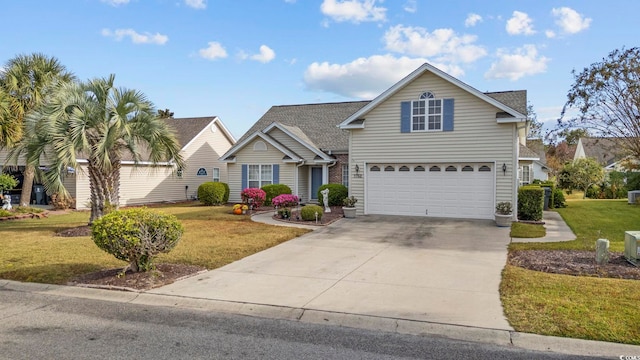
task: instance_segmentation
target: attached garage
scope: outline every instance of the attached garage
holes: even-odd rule
[[[380,164],[366,164],[365,213],[371,214],[419,216],[456,218],[484,219],[493,219],[495,191],[495,166],[491,163],[424,163],[420,164],[380,163]]]

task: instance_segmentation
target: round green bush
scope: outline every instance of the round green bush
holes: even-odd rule
[[[323,209],[321,206],[315,205],[305,205],[305,206],[301,208],[300,213],[301,218],[306,221],[315,221],[316,217],[315,216],[316,212],[318,215],[318,220],[321,220],[323,213]]]
[[[167,253],[176,246],[184,231],[183,227],[175,216],[151,211],[145,208],[133,208],[122,210],[116,210],[94,221],[92,225],[92,237],[94,242],[99,248],[121,260],[129,262],[129,268],[135,272],[152,270],[152,259],[160,253]]]
[[[226,183],[214,182],[206,182],[201,184],[198,188],[198,198],[200,202],[204,205],[209,206],[226,204],[228,200],[228,195],[226,195],[228,192],[227,188],[225,187]],[[227,196],[227,201],[225,201],[225,195]]]
[[[328,206],[343,206],[343,201],[348,195],[348,191],[347,187],[341,184],[325,184],[320,186],[317,194],[320,204],[324,204],[323,195],[322,197],[321,191],[328,188],[329,190],[329,197]]]
[[[265,201],[264,206],[271,206],[271,200],[279,195],[286,194],[292,194],[291,188],[285,184],[268,184],[270,185],[265,185],[260,188],[266,193]]]
[[[223,199],[223,204],[229,203],[228,202],[230,193],[230,189],[228,184],[226,183],[221,183],[223,182],[219,183],[223,185],[225,189],[225,193]]]

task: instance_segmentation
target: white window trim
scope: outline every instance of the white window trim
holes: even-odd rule
[[[532,164],[524,164],[519,166],[519,184],[520,186],[527,185],[531,184],[533,181],[533,169]],[[525,179],[525,168],[527,168],[527,172],[526,172],[528,179]]]
[[[443,113],[444,99],[440,98],[435,98],[431,92],[426,92],[420,95],[419,100],[415,100],[411,101],[411,122],[410,124],[411,132],[443,132]],[[440,119],[439,124],[439,129],[429,129],[429,116],[439,116]],[[432,105],[431,106],[431,102],[440,101],[440,112],[436,114],[429,114],[429,109]],[[425,113],[423,114],[414,115],[414,109],[420,102],[424,102]],[[414,129],[414,125],[417,117],[424,117],[424,129]]]
[[[216,167],[214,167],[212,171],[212,178],[214,182],[220,182],[220,168]],[[216,175],[217,172],[217,177]]]
[[[273,164],[247,164],[247,186],[252,187],[250,182],[257,182],[259,185],[254,187],[260,188],[265,185],[269,184],[273,184]],[[265,166],[271,167],[271,176],[268,180],[262,178],[262,171]],[[258,166],[258,179],[252,179],[251,176],[251,170],[250,170],[252,166]]]
[[[348,189],[349,185],[349,164],[342,164],[342,185],[346,186]]]

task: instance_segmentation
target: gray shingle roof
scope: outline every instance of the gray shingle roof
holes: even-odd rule
[[[544,144],[542,139],[527,139],[526,143],[528,144],[525,146],[537,154],[540,159],[541,162],[546,163],[546,153]]]
[[[165,122],[170,126],[176,131],[176,135],[181,148],[188,144],[191,140],[203,130],[203,128],[216,118],[215,116],[210,116],[208,117],[186,118],[173,118],[165,119]]]
[[[526,90],[517,90],[513,91],[487,92],[484,94],[494,99],[515,110],[524,115],[528,114],[527,113],[527,94]]]
[[[274,122],[277,122],[284,125],[297,127],[301,131],[318,147],[324,151],[348,151],[348,132],[340,129],[336,126],[362,107],[371,101],[356,101],[354,102],[329,103],[294,105],[273,106],[238,140],[238,144],[257,131],[261,131]]]
[[[519,157],[522,158],[539,158],[539,156],[536,152],[521,144],[519,146]]]
[[[584,137],[580,139],[586,156],[594,158],[601,164],[605,166],[609,165],[617,161],[622,160],[625,156],[625,152],[621,143],[614,138],[606,138]]]

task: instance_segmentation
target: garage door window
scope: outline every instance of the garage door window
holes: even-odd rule
[[[451,165],[447,167],[445,171],[448,172],[455,172],[457,171],[457,167],[453,166],[451,166]]]
[[[438,166],[431,166],[429,170],[431,172],[437,172],[441,171],[441,168]]]
[[[399,171],[406,172],[410,171],[410,168],[406,166],[401,166],[399,169]]]
[[[426,169],[422,166],[417,166],[414,168],[414,172],[424,172],[425,170]]]
[[[380,171],[380,168],[377,166],[372,166],[370,169],[370,171]]]
[[[484,172],[490,172],[491,170],[491,168],[489,166],[483,165],[479,168],[479,171]]]
[[[474,168],[471,166],[467,165],[462,168],[463,173],[464,172],[470,172],[474,171]]]
[[[395,171],[395,168],[392,166],[386,166],[384,170],[385,171]]]

